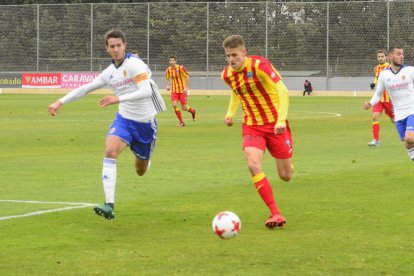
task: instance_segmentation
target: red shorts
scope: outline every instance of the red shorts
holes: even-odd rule
[[[246,147],[254,147],[265,151],[266,147],[270,153],[274,158],[281,159],[287,159],[292,157],[293,151],[293,144],[292,140],[291,133],[288,122],[286,120],[286,131],[280,134],[275,134],[274,129],[274,124],[267,125],[263,126],[249,126],[243,125],[242,129],[243,141],[243,149]]]
[[[373,112],[375,112],[382,113],[383,111],[392,119],[394,119],[394,114],[392,102],[380,102],[373,106]]]
[[[171,92],[171,101],[174,102],[178,102],[178,101],[182,104],[180,105],[185,105],[187,102],[187,93],[181,93]]]

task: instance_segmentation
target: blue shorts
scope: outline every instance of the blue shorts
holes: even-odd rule
[[[414,113],[413,115],[409,115],[409,116],[402,120],[396,121],[396,127],[398,132],[401,139],[402,140],[404,140],[406,131],[414,131]]]
[[[137,122],[132,120],[126,119],[117,112],[116,117],[107,134],[107,136],[116,136],[118,137],[128,144],[131,150],[135,155],[138,158],[142,160],[146,160],[150,159],[152,152],[154,148],[157,134],[157,126],[155,118],[146,123]]]

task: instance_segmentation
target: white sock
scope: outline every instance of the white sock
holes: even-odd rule
[[[411,147],[413,148],[407,149],[408,154],[412,161],[413,160],[414,162],[414,147]]]
[[[106,198],[106,203],[114,203],[115,191],[117,175],[116,170],[116,159],[106,158],[104,158],[103,162],[102,177],[103,185]]]

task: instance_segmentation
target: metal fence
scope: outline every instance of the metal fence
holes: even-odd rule
[[[109,57],[105,50],[103,36],[109,29],[116,27],[121,29],[127,34],[128,50],[138,50],[140,56],[154,72],[163,72],[168,64],[168,57],[172,54],[177,56],[177,61],[199,76],[216,77],[226,63],[221,43],[228,34],[241,34],[245,38],[249,53],[267,57],[279,71],[291,76],[317,76],[326,78],[326,90],[330,89],[330,78],[341,77],[372,76],[372,69],[376,62],[375,58],[377,49],[386,49],[393,45],[405,47],[407,63],[412,61],[414,48],[414,2],[410,1],[386,1],[305,2],[285,2],[177,3],[92,4],[42,5],[0,6],[0,71],[100,71],[108,65]]]

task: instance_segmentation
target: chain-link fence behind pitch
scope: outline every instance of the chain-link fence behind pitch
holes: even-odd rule
[[[185,65],[194,74],[205,76],[216,76],[226,64],[221,42],[229,34],[240,34],[244,36],[250,54],[266,56],[284,75],[315,76],[330,78],[341,77],[372,76],[372,69],[376,62],[375,58],[377,49],[386,49],[392,45],[398,45],[405,48],[407,62],[411,63],[414,44],[413,25],[414,2],[363,1],[315,2],[197,3],[146,3],[124,4],[85,4],[2,6],[0,13],[0,71],[100,71],[108,65],[109,59],[105,50],[103,36],[109,29],[117,27],[126,32],[129,50],[138,50],[141,58],[146,61],[152,70],[161,74],[168,64],[169,55],[176,55],[178,63]]]

